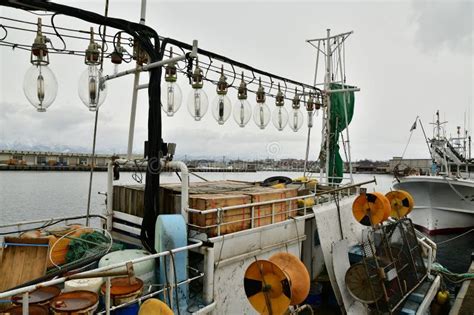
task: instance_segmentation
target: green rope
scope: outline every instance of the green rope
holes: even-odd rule
[[[432,270],[442,275],[447,280],[453,283],[460,283],[467,280],[471,280],[474,279],[474,273],[455,273],[450,271],[446,268],[440,264],[436,262],[432,264]]]

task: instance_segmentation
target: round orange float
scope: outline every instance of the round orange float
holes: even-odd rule
[[[358,222],[366,226],[371,226],[376,225],[384,221],[389,217],[391,209],[389,200],[383,194],[376,192],[359,195],[355,200],[352,207],[353,216]]]
[[[401,190],[389,191],[386,195],[385,195],[389,201],[391,206],[391,210],[390,215],[393,218],[401,218],[409,214],[412,210],[414,206],[414,200],[412,196],[408,192]]]

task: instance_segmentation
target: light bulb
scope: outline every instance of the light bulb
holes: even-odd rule
[[[251,117],[251,106],[249,102],[245,99],[238,99],[235,103],[234,105],[233,114],[234,119],[239,126],[241,127],[245,127],[245,126],[249,121]]]
[[[240,127],[244,127],[247,124],[251,117],[251,107],[247,99],[247,92],[248,92],[246,83],[244,79],[244,73],[242,72],[241,78],[241,82],[238,89],[238,99],[234,105],[233,115],[234,119]]]
[[[285,107],[281,106],[278,106],[273,112],[272,117],[272,121],[273,125],[278,129],[276,130],[282,131],[286,126],[288,122],[288,113]]]
[[[23,88],[25,95],[30,103],[36,108],[38,112],[45,112],[55,99],[57,95],[58,88],[58,84],[55,76],[49,67],[44,65],[32,65],[25,74],[23,85]]]
[[[174,115],[177,112],[181,105],[182,99],[182,94],[181,90],[179,86],[176,82],[171,82],[165,81],[161,90],[161,102],[162,108],[166,114],[170,117]]]
[[[300,109],[300,96],[299,96],[297,88],[295,86],[295,91],[293,100],[292,101],[292,111],[291,111],[289,123],[290,123],[290,128],[295,132],[296,132],[302,127],[303,121],[303,115]]]
[[[314,111],[307,111],[308,117],[308,128],[312,128],[313,127],[313,123]]]
[[[103,82],[102,71],[95,65],[89,65],[85,71],[81,75],[79,81],[78,88],[79,96],[83,103],[88,107],[90,111],[95,111],[102,105],[105,100],[107,94],[107,90],[106,85],[104,80]]]
[[[278,86],[278,90],[277,94],[275,98],[276,107],[277,107],[273,112],[272,117],[272,121],[277,130],[282,131],[285,127],[288,122],[288,113],[284,106],[284,99],[285,99],[284,95],[281,90],[280,85],[279,83]]]
[[[232,109],[231,102],[228,96],[223,94],[218,94],[214,100],[213,102],[212,109],[213,116],[218,123],[219,125],[223,125],[228,119],[230,116]]]
[[[290,116],[291,116],[290,122],[290,126],[292,130],[296,132],[302,127],[304,118],[302,113],[301,110],[297,109],[293,109],[291,112]]]
[[[188,100],[187,104],[188,110],[191,115],[196,121],[200,121],[201,119],[206,113],[208,109],[208,97],[205,91],[201,88],[193,88],[190,92],[188,96]]]
[[[254,110],[253,117],[255,124],[261,129],[265,129],[265,127],[269,124],[271,115],[270,110],[267,104],[265,103],[257,103],[257,105]]]

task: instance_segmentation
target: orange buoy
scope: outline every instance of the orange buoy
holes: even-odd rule
[[[272,314],[277,315],[284,314],[289,308],[291,301],[291,296],[290,281],[287,275],[275,264],[266,260],[259,260],[252,263],[246,270],[244,278],[244,287],[246,296],[253,307],[259,314]]]
[[[407,192],[403,190],[397,190],[389,192],[385,195],[390,202],[391,208],[390,216],[394,218],[401,218],[409,214],[412,210],[414,206],[414,200],[412,196]]]
[[[290,305],[296,305],[301,303],[305,300],[309,293],[310,287],[310,277],[308,272],[304,264],[295,256],[289,253],[281,252],[282,253],[277,253],[270,257],[269,261],[275,264],[287,275],[291,282],[291,301]]]
[[[389,200],[383,194],[376,192],[359,195],[355,200],[352,207],[353,216],[358,222],[366,226],[376,225],[382,222],[388,218],[390,214],[391,209]]]
[[[172,315],[174,314],[172,310],[168,307],[168,305],[163,302],[159,300],[154,298],[149,298],[151,299],[148,299],[141,305],[139,310],[138,315]]]

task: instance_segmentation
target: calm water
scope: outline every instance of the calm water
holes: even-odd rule
[[[52,217],[58,217],[85,214],[87,206],[87,200],[89,177],[89,172],[63,172],[1,171],[0,176],[0,224]],[[474,249],[474,232],[467,236],[440,246],[438,258],[441,263],[456,272],[465,272],[470,264],[470,254]],[[210,180],[220,180],[231,179],[249,181],[262,181],[268,177],[278,175],[293,178],[301,176],[301,172],[258,172],[256,173],[199,173],[197,174]],[[97,193],[106,191],[107,184],[105,172],[94,173],[91,202],[91,213],[102,214],[105,207],[105,196]],[[371,184],[366,186],[369,191],[378,191],[384,193],[390,190],[392,183],[392,175],[376,175],[377,185]],[[173,173],[165,173],[160,177],[163,183],[179,182],[179,178]],[[131,184],[136,182],[132,177],[132,173],[122,173],[118,184]],[[360,182],[373,179],[375,175],[363,174],[354,174],[355,182]],[[434,237],[434,241],[438,242],[453,237],[452,235]],[[202,181],[199,179],[191,175],[191,181]]]

